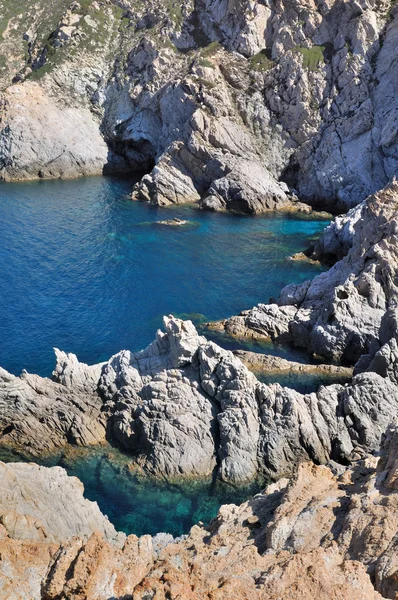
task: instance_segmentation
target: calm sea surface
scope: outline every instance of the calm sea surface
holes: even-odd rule
[[[307,247],[326,225],[325,221],[287,215],[248,217],[203,212],[193,207],[155,208],[128,200],[132,182],[100,177],[70,181],[56,181],[0,185],[0,366],[17,375],[22,369],[48,376],[54,367],[53,347],[76,353],[79,359],[88,363],[102,361],[122,349],[139,350],[152,341],[164,315],[188,316],[196,322],[224,318],[277,295],[284,284],[303,281],[315,275],[320,267],[289,260],[290,255]],[[222,503],[240,502],[259,489],[258,485],[238,489],[212,481],[171,484],[137,476],[129,467],[130,459],[114,449],[84,449],[73,455],[55,456],[45,464],[61,464],[84,482],[86,497],[97,502],[118,529],[137,534],[167,532],[176,535],[186,533],[195,522],[212,519]],[[176,217],[189,220],[190,224],[183,227],[172,227],[156,224],[161,220]],[[267,345],[267,350],[296,358],[292,351]],[[236,342],[221,336],[218,341],[228,347],[237,346]],[[13,453],[2,451],[2,460],[17,460]],[[308,383],[290,382],[297,388]],[[250,349],[265,349],[260,343]]]
[[[53,346],[76,354],[80,360],[90,363],[101,361],[122,349],[139,350],[152,341],[164,314],[191,315],[195,321],[225,318],[276,295],[286,283],[303,281],[319,272],[319,267],[289,260],[290,255],[306,247],[320,233],[326,221],[284,215],[251,217],[203,212],[193,207],[156,208],[128,200],[132,182],[99,177],[67,181],[53,181],[0,185],[0,366],[17,375],[22,369],[49,376],[54,366]],[[157,226],[157,221],[174,217],[188,219],[192,224],[182,227]]]

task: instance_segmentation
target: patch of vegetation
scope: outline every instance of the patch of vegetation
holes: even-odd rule
[[[268,53],[266,49],[265,49],[260,51],[260,52],[249,59],[250,69],[261,72],[265,72],[273,68],[276,63],[267,56]]]
[[[211,61],[206,58],[200,57],[198,61],[199,66],[206,68],[210,68],[214,69],[215,67],[215,66]]]
[[[37,0],[33,3],[22,0],[0,0],[0,40],[2,48],[2,52],[7,58],[6,64],[2,66],[0,76],[0,88],[3,89],[9,85],[13,79],[21,74],[26,66],[30,64],[31,58],[35,59],[41,54],[51,34],[56,28],[61,16],[70,4],[70,0],[55,0],[50,3],[45,0]],[[25,34],[30,30],[34,33],[29,40]]]
[[[198,82],[204,87],[210,90],[216,87],[216,84],[206,79],[200,77],[199,79],[198,77]]]
[[[40,79],[46,74],[51,72],[55,66],[55,65],[50,62],[46,62],[42,67],[33,71],[29,74],[28,79],[35,81]]]
[[[182,13],[182,3],[175,0],[168,0],[164,5],[172,22],[176,29],[180,29],[184,21]]]
[[[303,67],[311,71],[317,70],[320,65],[324,63],[324,54],[325,46],[314,46],[310,48],[300,47],[293,48],[302,54],[303,58]]]
[[[172,50],[177,53],[178,51],[176,47],[171,41],[168,37],[167,38],[163,40],[162,44],[164,48],[168,48]]]
[[[221,44],[217,41],[213,41],[201,50],[201,57],[204,58],[208,58],[214,56],[221,48]]]
[[[49,73],[56,67],[69,58],[74,58],[101,50],[105,50],[110,55],[113,51],[113,41],[116,36],[124,15],[124,11],[119,7],[113,5],[96,10],[92,7],[92,1],[86,0],[80,3],[82,8],[75,12],[81,17],[77,25],[77,34],[67,42],[58,47],[54,42],[55,38],[54,34],[49,35],[43,46],[43,57],[45,62],[40,67],[33,70],[29,75],[29,79],[37,80]]]

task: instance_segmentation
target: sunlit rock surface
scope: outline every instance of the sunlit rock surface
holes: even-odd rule
[[[77,2],[57,0],[49,11],[47,4],[39,0],[32,9],[1,1],[2,27],[0,74],[0,177],[6,180],[74,176],[107,170],[147,172],[134,191],[134,197],[160,205],[201,201],[206,209],[257,212],[273,209],[296,209],[296,192],[303,201],[327,205],[335,209],[349,208],[384,186],[397,171],[397,68],[396,63],[397,11],[389,0],[378,3],[335,0],[323,6],[300,0],[264,5],[246,0],[236,3],[186,0],[179,4],[151,0],[141,5],[125,0]]]
[[[370,370],[378,372],[384,376],[393,371],[394,341],[397,337],[396,308],[398,297],[396,278],[398,255],[397,234],[398,184],[395,180],[383,190],[371,196],[343,217],[338,217],[328,226],[315,247],[316,256],[334,256],[341,259],[328,271],[300,285],[291,284],[283,289],[276,303],[260,305],[226,321],[219,326],[230,333],[239,336],[268,337],[289,341],[329,360],[353,364],[358,361],[357,371]],[[372,366],[368,366],[376,353]],[[386,356],[391,367],[386,365]]]
[[[109,438],[115,440],[130,452],[139,465],[156,475],[173,477],[209,475],[216,468],[219,477],[234,484],[249,481],[259,473],[275,478],[291,473],[299,462],[310,459],[323,463],[331,459],[344,463],[369,451],[378,451],[382,433],[393,419],[398,408],[398,388],[394,382],[372,371],[356,375],[350,384],[320,387],[316,393],[304,394],[277,384],[267,385],[260,382],[236,356],[199,335],[191,322],[168,317],[164,319],[165,332],[159,331],[154,342],[140,353],[122,351],[102,365],[88,367],[79,363],[75,356],[57,352],[58,363],[54,372],[54,381],[27,374],[17,378],[3,371],[0,390],[1,446],[39,455],[67,444],[91,445]]]
[[[40,468],[40,478],[36,479],[39,466],[8,464],[6,482],[14,481],[15,487],[35,484],[35,517],[42,520],[39,539],[36,519],[34,528],[29,517],[29,500],[19,503],[19,529],[16,535],[15,519],[10,527],[3,516],[0,528],[0,590],[2,595],[13,600],[31,599],[107,600],[111,597],[143,600],[148,598],[201,600],[206,596],[216,599],[268,600],[281,597],[292,599],[303,598],[372,600],[395,597],[397,589],[396,526],[398,505],[397,486],[397,428],[395,423],[384,434],[380,457],[366,457],[348,468],[335,465],[329,467],[303,463],[290,481],[282,479],[240,506],[230,505],[222,506],[216,519],[206,525],[195,525],[185,539],[173,540],[169,537],[129,536],[122,547],[112,541],[106,541],[101,533],[94,531],[88,541],[80,535],[70,538],[70,521],[76,514],[76,508],[69,503],[55,518],[65,523],[56,540],[46,539],[46,533],[53,528],[48,515],[47,487],[60,476],[68,480],[62,470]],[[64,488],[78,490],[74,478],[64,483]],[[96,506],[80,499],[81,503],[95,512]],[[4,511],[4,492],[0,499],[0,511]],[[88,526],[94,529],[98,524],[98,518]],[[13,489],[13,498],[21,492]]]

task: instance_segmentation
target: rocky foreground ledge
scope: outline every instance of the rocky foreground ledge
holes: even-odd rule
[[[0,597],[9,600],[195,600],[273,600],[281,599],[358,600],[394,599],[398,594],[397,539],[398,499],[398,425],[394,424],[384,433],[380,457],[365,457],[348,468],[334,465],[330,467],[302,463],[291,481],[282,479],[240,506],[230,505],[222,506],[217,517],[208,525],[195,525],[186,538],[171,541],[170,536],[125,536],[116,533],[95,504],[83,499],[81,484],[58,467],[49,469],[30,464],[0,464]]]

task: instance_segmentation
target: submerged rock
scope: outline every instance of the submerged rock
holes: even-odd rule
[[[322,375],[337,376],[348,379],[352,377],[353,369],[349,367],[345,367],[331,364],[314,364],[302,363],[289,360],[276,356],[268,354],[264,354],[243,350],[235,350],[233,353],[251,370],[258,375],[259,373],[266,374],[289,373],[305,374],[305,373]]]
[[[167,220],[157,221],[156,220],[155,224],[160,225],[164,225],[176,227],[182,226],[186,225],[190,223],[189,221],[177,218]]]

